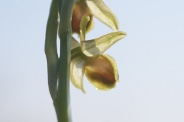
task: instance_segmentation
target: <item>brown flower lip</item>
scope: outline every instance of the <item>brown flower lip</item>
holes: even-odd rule
[[[108,59],[102,55],[100,56],[96,59],[95,59],[92,61],[86,63],[85,72],[86,75],[89,80],[93,85],[97,86],[97,85],[102,87],[102,90],[105,89],[113,88],[115,85],[116,81],[115,76],[113,71],[114,71],[112,66]]]

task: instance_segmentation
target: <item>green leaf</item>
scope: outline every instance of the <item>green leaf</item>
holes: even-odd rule
[[[58,1],[56,0],[52,0],[50,11],[49,17],[47,23],[46,33],[45,42],[45,52],[47,60],[48,76],[48,81],[49,89],[52,99],[54,100],[56,96],[57,88],[57,80],[58,68],[59,62],[58,62],[57,45],[57,39],[58,21]]]

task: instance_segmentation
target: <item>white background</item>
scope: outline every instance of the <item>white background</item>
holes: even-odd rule
[[[106,52],[115,58],[119,69],[120,81],[115,89],[107,92],[103,92],[96,90],[85,78],[84,87],[87,93],[85,95],[71,84],[71,98],[72,116],[73,122],[184,122],[184,112],[184,52],[184,1],[182,0],[130,0],[105,0],[106,3],[116,15],[119,20],[120,30],[127,32],[127,37],[116,44]],[[56,122],[56,118],[54,108],[49,94],[47,82],[47,73],[46,60],[44,52],[44,45],[46,24],[49,12],[50,4],[51,0],[33,0],[29,1],[19,0],[1,0],[0,5],[0,122]],[[111,30],[95,19],[95,29],[86,37],[90,39],[98,37],[104,34],[111,32]]]

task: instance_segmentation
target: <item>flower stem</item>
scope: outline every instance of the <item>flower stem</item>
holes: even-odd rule
[[[71,52],[71,47],[70,49],[71,43],[70,45],[72,31],[71,28],[71,19],[73,10],[73,6],[75,2],[75,0],[59,0],[59,9],[60,21],[59,28],[60,46],[60,51],[59,70],[59,78],[56,96],[56,99],[54,99],[54,105],[56,110],[58,121],[59,122],[71,122],[70,107],[70,103],[69,98],[70,100],[69,87],[69,72],[70,68]]]
[[[49,17],[48,19],[46,32],[45,47],[45,51],[47,59],[48,75],[48,79],[49,89],[54,105],[57,116],[58,122],[71,122],[70,108],[70,104],[69,97],[70,99],[69,88],[69,74],[71,55],[71,51],[70,44],[72,31],[71,28],[71,19],[73,10],[73,6],[76,0],[52,0]],[[57,45],[56,41],[57,39],[58,17],[58,13],[59,11],[60,19],[59,29],[60,45],[60,59],[58,59],[57,49]]]

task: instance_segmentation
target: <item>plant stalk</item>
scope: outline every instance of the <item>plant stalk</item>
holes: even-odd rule
[[[54,104],[57,115],[58,122],[71,122],[70,104],[69,79],[70,74],[69,73],[70,68],[71,52],[71,43],[70,45],[72,31],[71,28],[71,23],[73,8],[73,6],[75,2],[75,0],[59,0],[59,9],[60,21],[59,28],[60,46],[60,51],[59,70],[58,78],[59,78],[57,89],[56,98],[54,101]]]
[[[70,104],[69,81],[70,59],[71,61],[71,51],[70,44],[72,31],[71,28],[71,21],[73,9],[73,6],[76,0],[52,0],[49,17],[48,19],[46,32],[45,47],[45,52],[47,60],[48,74],[48,79],[49,89],[54,105],[57,116],[58,122],[71,122],[70,108]],[[57,41],[58,21],[58,14],[59,12],[60,22],[59,27],[60,47],[60,59],[58,59],[57,46]]]

